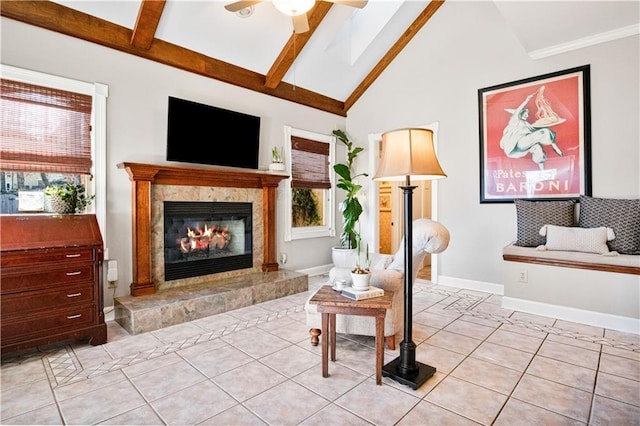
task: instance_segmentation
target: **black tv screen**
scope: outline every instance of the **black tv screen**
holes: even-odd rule
[[[250,115],[173,97],[169,97],[168,110],[167,160],[191,163],[258,169],[260,121],[260,117]]]

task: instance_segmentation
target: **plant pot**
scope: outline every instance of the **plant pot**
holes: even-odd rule
[[[332,280],[344,281],[346,285],[350,285],[352,281],[351,276],[351,271],[355,268],[357,254],[356,249],[351,249],[340,247],[332,247],[332,259],[334,266]]]
[[[270,163],[269,166],[269,170],[272,171],[284,171],[285,169],[285,164],[283,163]]]
[[[51,211],[60,214],[68,214],[75,213],[75,207],[69,200],[64,200],[61,196],[57,195],[51,195],[47,197],[48,199],[48,205]]]
[[[368,290],[369,286],[371,275],[370,273],[351,273],[352,283],[352,287],[356,290]]]
[[[332,247],[332,260],[335,267],[342,268],[346,268],[351,270],[355,267],[356,263],[357,249],[352,249],[340,247]]]

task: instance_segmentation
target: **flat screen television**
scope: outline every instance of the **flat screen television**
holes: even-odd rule
[[[260,117],[250,115],[173,97],[168,99],[167,161],[173,161],[244,168],[258,169],[259,149]]]

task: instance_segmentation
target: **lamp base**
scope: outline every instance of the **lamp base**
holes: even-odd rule
[[[437,368],[415,361],[417,371],[409,373],[403,373],[398,366],[400,362],[400,356],[382,367],[382,374],[384,377],[388,377],[402,384],[409,386],[415,390],[427,381],[431,377],[435,374]]]

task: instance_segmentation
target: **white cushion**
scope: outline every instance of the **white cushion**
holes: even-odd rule
[[[394,255],[375,253],[370,254],[371,260],[371,265],[370,270],[382,270],[386,269],[390,265],[394,258]]]
[[[546,236],[546,241],[545,245],[539,246],[537,250],[548,250],[571,251],[607,255],[618,254],[608,250],[607,241],[616,237],[611,228],[601,227],[593,228],[566,227],[551,225],[544,225],[540,230],[540,235]]]

